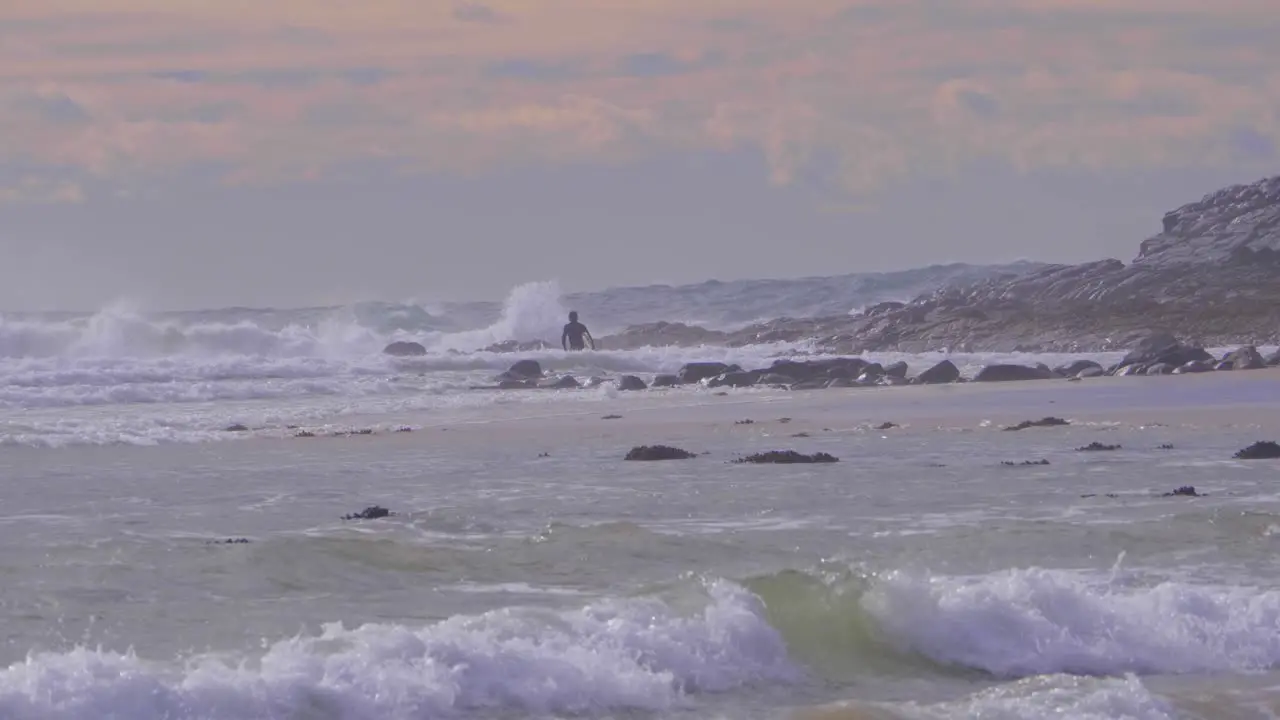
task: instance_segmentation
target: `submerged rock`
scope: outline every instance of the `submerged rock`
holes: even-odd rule
[[[690,459],[696,457],[694,453],[675,447],[663,445],[654,445],[650,446],[641,446],[633,447],[623,459],[630,461],[650,461],[680,459]]]
[[[1181,486],[1172,491],[1161,494],[1163,497],[1180,496],[1202,497],[1206,495],[1197,492],[1194,486],[1187,485],[1189,486]]]
[[[373,519],[378,519],[392,516],[395,514],[383,507],[375,505],[367,507],[362,511],[342,516],[342,520]]]
[[[543,369],[538,361],[530,359],[525,359],[516,362],[506,371],[505,375],[510,378],[537,379],[543,377]]]
[[[1121,449],[1121,445],[1118,444],[1112,445],[1105,444],[1095,441],[1085,446],[1080,447],[1076,449],[1079,452],[1113,451]]]
[[[780,464],[807,463],[831,463],[838,462],[838,458],[824,452],[820,452],[810,455],[805,455],[793,450],[778,451],[774,450],[750,455],[734,461],[735,463]]]
[[[1051,416],[1047,416],[1039,420],[1026,420],[1012,426],[1008,426],[1003,429],[1006,431],[1017,431],[1035,427],[1049,427],[1069,425],[1068,421],[1064,419]]]
[[[1011,461],[1002,461],[1001,465],[1010,466],[1035,466],[1050,465],[1049,461],[1046,459],[1041,459],[1039,460],[1029,460],[1018,463]]]
[[[622,375],[617,382],[617,389],[621,391],[634,391],[647,389],[647,386],[643,380],[637,376],[633,375]]]
[[[697,383],[730,372],[741,369],[740,367],[719,362],[695,362],[685,364],[678,372],[678,377],[682,383]]]
[[[1273,441],[1258,441],[1234,454],[1234,459],[1244,459],[1248,460],[1259,459],[1275,459],[1280,458],[1280,445]]]
[[[248,427],[240,423],[236,423],[228,426],[223,430],[226,432],[245,432],[250,431]]]
[[[426,354],[426,348],[420,343],[409,341],[397,341],[389,344],[384,348],[383,353],[388,355],[397,356],[421,356]]]

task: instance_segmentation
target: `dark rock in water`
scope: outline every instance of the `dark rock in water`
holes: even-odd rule
[[[1174,445],[1170,444],[1165,443],[1167,444],[1162,444],[1156,449],[1166,450],[1170,450],[1174,449]]]
[[[974,379],[974,382],[996,382],[1034,380],[1050,379],[1053,374],[1045,368],[1008,364],[995,364],[983,367]]]
[[[1280,458],[1280,445],[1273,441],[1259,441],[1235,453],[1233,457],[1236,459],[1244,459],[1248,460],[1259,459],[1275,459]]]
[[[1162,494],[1163,497],[1181,496],[1202,497],[1207,495],[1198,493],[1194,487],[1195,486],[1180,486],[1174,490]]]
[[[623,416],[615,414],[608,414],[601,417],[601,419],[606,420],[610,420],[621,419]]]
[[[875,427],[875,429],[880,430],[886,430],[894,428],[899,427],[899,425],[892,422],[886,421]]]
[[[1173,370],[1173,374],[1195,374],[1207,372],[1212,372],[1215,365],[1205,361],[1191,361]]]
[[[605,378],[597,376],[591,376],[583,385],[584,387],[589,388],[593,388],[598,387],[606,382]]]
[[[656,388],[672,387],[681,384],[680,378],[676,375],[670,374],[660,374],[655,376],[650,386]]]
[[[247,544],[251,542],[248,538],[231,538],[207,541],[206,544],[213,545]]]
[[[906,377],[908,370],[908,364],[904,361],[897,361],[884,368],[884,376],[903,379]]]
[[[1050,463],[1045,459],[1033,461],[1029,460],[1018,463],[1011,461],[1002,461],[1001,465],[1010,466],[1036,466],[1049,465]]]
[[[1076,449],[1080,452],[1107,451],[1112,451],[1121,449],[1121,445],[1117,444],[1113,445],[1105,444],[1095,441]]]
[[[1230,362],[1225,361],[1221,361],[1214,364],[1214,370],[1219,371],[1229,371],[1234,370],[1234,364]]]
[[[1172,364],[1163,362],[1159,362],[1147,367],[1145,374],[1149,376],[1172,374],[1176,367]]]
[[[859,378],[865,376],[873,380],[883,376],[886,374],[885,368],[879,363],[873,362],[863,366],[862,371],[859,375]]]
[[[507,375],[513,378],[535,379],[543,377],[543,369],[538,361],[530,359],[525,359],[516,362],[506,371]]]
[[[248,427],[242,424],[237,423],[229,426],[224,429],[225,432],[246,432],[250,429]]]
[[[397,341],[389,344],[384,348],[383,353],[394,356],[421,356],[426,354],[426,348],[420,343],[409,341]]]
[[[759,371],[735,371],[726,373],[704,380],[706,386],[710,388],[725,387],[747,387],[755,385],[760,376]]]
[[[696,457],[693,453],[682,449],[663,445],[655,445],[651,446],[641,446],[633,447],[623,459],[631,461],[649,461],[679,459],[690,459]]]
[[[742,368],[718,362],[695,362],[683,365],[678,372],[678,377],[682,383],[698,383],[704,380],[725,374]]]
[[[1086,359],[1079,359],[1069,363],[1061,365],[1054,369],[1056,373],[1065,377],[1071,377],[1080,376],[1081,372],[1097,370],[1099,374],[1103,374],[1104,370],[1100,364],[1095,361]]]
[[[1005,427],[1004,431],[1017,431],[1035,427],[1049,427],[1069,425],[1068,421],[1061,418],[1047,416],[1039,420],[1028,420],[1020,422],[1016,425]]]
[[[617,382],[617,389],[621,391],[634,391],[648,389],[646,384],[640,377],[633,375],[622,375]]]
[[[580,387],[579,383],[572,375],[564,375],[554,380],[546,381],[538,384],[538,387],[548,389],[575,389]]]
[[[388,517],[395,514],[383,507],[375,505],[367,507],[363,510],[357,513],[349,514],[342,516],[342,520],[372,519],[376,519]]]
[[[949,360],[943,360],[932,367],[919,374],[916,378],[917,384],[940,384],[953,383],[960,379],[961,374],[958,368]]]
[[[1211,361],[1215,359],[1201,347],[1185,345],[1170,333],[1155,333],[1141,340],[1121,361],[1121,367],[1138,364],[1150,366],[1158,364],[1165,364],[1175,367],[1184,365],[1188,362],[1196,360]]]
[[[1231,363],[1232,369],[1239,370],[1260,369],[1267,366],[1267,362],[1254,346],[1244,346],[1226,353],[1222,359],[1223,362]]]
[[[536,381],[531,379],[524,380],[514,379],[505,379],[498,383],[497,389],[524,389],[535,388],[537,385]]]
[[[1268,366],[1280,366],[1280,349],[1279,349],[1267,358],[1267,362]]]
[[[1139,363],[1120,367],[1113,373],[1117,376],[1123,376],[1140,375],[1145,374],[1148,366],[1146,364]]]
[[[1073,376],[1076,379],[1099,377],[1107,374],[1105,369],[1100,366],[1096,366],[1094,367],[1087,367],[1081,370]]]
[[[805,463],[831,463],[838,462],[838,458],[826,453],[821,452],[810,455],[805,455],[793,450],[784,451],[770,451],[747,456],[734,461],[736,463],[752,463],[765,464],[769,463],[780,464]]]
[[[295,435],[295,437],[300,438],[313,438],[317,436],[314,432],[306,430],[299,430]]]

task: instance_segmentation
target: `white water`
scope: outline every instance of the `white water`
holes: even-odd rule
[[[495,320],[468,330],[444,309],[387,305],[290,311],[233,309],[176,314],[148,314],[122,304],[91,315],[0,316],[0,445],[152,444],[158,442],[198,442],[227,439],[226,426],[245,423],[257,432],[281,434],[292,425],[341,423],[349,417],[516,403],[593,402],[610,397],[604,392],[471,392],[471,386],[488,384],[517,357],[480,349],[495,343],[557,337],[568,308],[556,282],[538,282],[514,288]],[[568,354],[558,350],[526,352],[518,356],[539,360],[549,372],[576,376],[673,373],[687,362],[717,360],[754,368],[769,365],[776,357],[810,350],[804,345],[776,344],[733,348],[660,348]],[[929,353],[920,355],[885,353],[874,356],[883,363],[903,359],[917,372],[947,356],[968,373],[992,361],[1061,363],[1067,355]],[[596,298],[602,305],[643,307],[662,295],[653,289],[624,289]],[[422,342],[429,350],[423,357],[394,358],[381,353],[387,343],[398,340]],[[803,303],[813,304],[804,291],[825,297],[829,278],[787,282]],[[679,306],[698,305],[689,288],[678,288]],[[588,307],[582,313],[597,335],[603,334]],[[704,290],[719,298],[730,284],[715,284]],[[1102,354],[1097,359],[1110,362],[1119,354]]]

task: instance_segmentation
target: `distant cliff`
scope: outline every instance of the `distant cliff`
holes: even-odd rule
[[[1076,265],[1048,265],[1026,272],[996,275],[977,282],[945,286],[906,303],[882,303],[858,314],[801,319],[781,318],[727,333],[669,324],[637,326],[606,340],[606,347],[708,343],[734,345],[814,339],[827,349],[842,352],[943,349],[981,351],[1074,351],[1119,349],[1154,331],[1167,331],[1208,346],[1242,343],[1271,344],[1280,341],[1280,175],[1253,183],[1222,189],[1164,215],[1162,232],[1140,243],[1138,256],[1128,265],[1114,258]]]

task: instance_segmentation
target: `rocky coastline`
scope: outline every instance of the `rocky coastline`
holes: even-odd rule
[[[1107,368],[1092,359],[1080,358],[1051,369],[1043,363],[1032,365],[1007,363],[986,365],[971,377],[964,377],[957,365],[945,359],[917,373],[903,360],[885,365],[862,356],[841,356],[816,359],[779,358],[767,367],[748,369],[720,362],[689,362],[673,374],[657,374],[646,379],[633,373],[610,377],[595,376],[584,380],[571,376],[546,373],[538,360],[521,359],[493,379],[493,384],[473,386],[473,390],[570,390],[610,384],[619,391],[635,391],[693,385],[709,388],[740,388],[760,386],[791,390],[945,384],[971,382],[979,383],[1063,379],[1073,381],[1102,376],[1159,375],[1180,375],[1210,372],[1257,370],[1280,365],[1280,349],[1266,357],[1254,346],[1242,346],[1216,357],[1201,346],[1185,343],[1169,333],[1154,333],[1140,340],[1120,361]]]
[[[1280,344],[1280,179],[1279,175],[1248,184],[1228,187],[1164,214],[1161,232],[1141,242],[1133,262],[1105,259],[1074,265],[1030,265],[1031,270],[1001,274],[977,283],[944,286],[906,302],[884,302],[853,314],[805,318],[782,317],[730,331],[660,321],[633,326],[597,339],[599,349],[620,350],[666,346],[740,346],[781,342],[811,342],[818,353],[855,355],[878,352],[1103,352],[1128,349],[1154,333],[1174,333],[1186,342],[1203,347]],[[521,343],[509,342],[484,348],[496,352],[519,352],[559,347],[541,340]],[[388,347],[390,354],[418,354],[418,348]]]
[[[957,351],[978,352],[1101,352],[1128,348],[1153,332],[1173,332],[1200,346],[1261,345],[1280,343],[1280,175],[1253,183],[1228,187],[1164,215],[1162,232],[1140,243],[1137,257],[1129,265],[1112,258],[1075,265],[1052,265],[1021,274],[1012,274],[969,285],[943,287],[905,303],[885,302],[853,315],[801,319],[780,318],[727,333],[663,322],[634,327],[600,341],[604,348],[628,349],[648,345],[741,345],[812,340],[819,350],[832,353]]]

